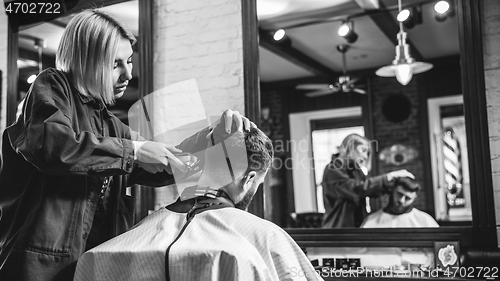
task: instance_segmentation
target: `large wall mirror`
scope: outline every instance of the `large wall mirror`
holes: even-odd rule
[[[264,208],[266,218],[289,230],[294,237],[308,245],[359,243],[365,239],[371,243],[375,240],[388,241],[412,239],[410,233],[421,232],[420,239],[436,240],[437,235],[463,235],[463,245],[480,243],[471,238],[481,233],[488,237],[484,245],[496,245],[494,219],[485,214],[493,211],[492,201],[486,194],[492,194],[491,176],[482,171],[490,171],[488,156],[478,147],[487,143],[487,132],[476,125],[485,108],[483,79],[473,79],[483,76],[481,40],[480,32],[479,3],[475,1],[450,1],[452,12],[445,18],[436,14],[434,6],[438,1],[416,0],[401,0],[401,8],[410,10],[412,22],[399,25],[397,19],[399,8],[397,0],[364,1],[271,1],[257,0],[260,42],[259,50],[260,62],[261,126],[275,143],[276,159],[266,183]],[[324,169],[332,159],[344,137],[353,132],[371,139],[372,156],[370,177],[401,169],[412,172],[421,187],[413,206],[431,215],[440,225],[435,229],[392,228],[388,229],[324,228],[321,223],[325,210],[322,182]],[[407,85],[403,85],[394,77],[380,77],[375,74],[380,67],[390,64],[395,58],[400,28],[405,31],[410,54],[415,60],[432,64],[432,69],[413,76]],[[385,208],[389,202],[389,194],[374,198],[362,198],[369,213]],[[342,37],[338,35],[339,28],[346,22],[357,35]],[[280,28],[285,32],[284,39],[276,40]],[[388,233],[393,237],[387,240],[383,236]],[[475,151],[483,156],[474,155]]]
[[[497,246],[496,238],[487,123],[480,21],[480,0],[452,0],[453,15],[437,20],[433,10],[434,0],[402,0],[402,6],[418,14],[414,27],[404,26],[411,54],[416,60],[433,64],[433,69],[415,75],[405,87],[394,78],[378,77],[375,73],[379,67],[390,64],[394,59],[399,27],[396,21],[398,0],[365,1],[361,0],[288,1],[242,0],[245,73],[245,113],[261,127],[275,142],[276,158],[262,193],[256,197],[249,210],[284,227],[301,245],[384,246],[431,246],[436,239],[460,240],[464,246]],[[322,171],[336,151],[340,138],[353,131],[373,139],[372,176],[399,169],[406,169],[413,173],[422,189],[414,206],[434,217],[440,224],[439,228],[412,229],[396,228],[387,229],[333,228],[327,229],[319,227],[323,210],[321,185]],[[150,1],[138,0],[138,6],[145,17],[140,22],[140,65],[135,65],[139,92],[123,104],[123,110],[137,99],[141,92],[151,92],[151,80],[147,78],[153,62],[150,49],[151,33]],[[9,40],[11,58],[29,56],[31,61],[39,62],[33,43],[40,33],[19,33],[19,40]],[[9,81],[8,124],[14,122],[16,109],[26,87],[24,70],[19,68],[19,80]],[[445,151],[451,135],[455,142],[456,169],[458,173],[451,182]],[[358,39],[338,37],[337,32],[343,20],[350,20]],[[389,199],[385,196],[366,202],[371,211],[383,208]],[[288,38],[280,43],[273,40],[274,31],[283,28]],[[334,84],[345,80],[349,76],[348,91]],[[8,73],[17,73],[18,66],[11,62]],[[48,47],[43,49],[42,62],[50,55]],[[128,1],[103,1],[110,5]],[[260,77],[254,77],[258,65]],[[257,30],[257,18],[259,35],[252,33]],[[26,66],[36,71],[37,66]],[[266,9],[266,2],[272,5]]]

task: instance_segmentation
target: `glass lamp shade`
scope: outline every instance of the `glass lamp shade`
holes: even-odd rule
[[[403,85],[407,85],[411,81],[413,74],[421,73],[432,69],[433,65],[429,63],[419,62],[413,62],[411,63],[401,63],[389,65],[380,68],[376,71],[376,75],[383,77],[394,77]]]

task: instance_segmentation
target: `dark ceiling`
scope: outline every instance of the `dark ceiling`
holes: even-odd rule
[[[342,73],[342,56],[335,48],[340,44],[346,44],[346,40],[336,34],[342,20],[349,19],[354,22],[354,29],[359,37],[350,47],[346,55],[347,70],[351,72],[367,71],[373,72],[378,68],[391,63],[395,55],[396,36],[399,30],[399,26],[395,18],[397,13],[398,0],[257,0],[257,6],[260,12],[266,2],[282,5],[282,10],[272,14],[259,13],[260,46],[259,50],[260,62],[260,79],[263,84],[284,83],[298,83],[303,81],[334,80]],[[411,29],[407,29],[411,55],[418,60],[425,61],[459,54],[458,26],[456,17],[451,17],[442,22],[435,21],[433,6],[438,1],[420,0],[402,0],[402,7],[417,7],[421,9],[422,22]],[[44,67],[52,65],[57,44],[67,19],[60,19],[20,32],[20,59],[26,63],[36,64],[20,68],[20,80],[25,82],[29,75],[37,72],[38,55],[33,47],[33,41],[30,37],[44,38],[48,44],[43,56]],[[126,22],[132,30],[137,31],[138,21],[137,0],[118,4],[108,10]],[[285,29],[292,43],[288,46],[281,46],[276,44],[271,36],[274,31],[281,28]],[[137,93],[127,94],[124,98],[136,99]],[[27,89],[28,85],[20,81],[20,89]]]
[[[281,15],[265,17],[259,20],[260,37],[261,81],[265,83],[295,81],[306,81],[310,78],[333,79],[342,74],[342,56],[336,49],[337,45],[347,43],[345,39],[336,34],[342,20],[349,19],[354,22],[354,29],[358,37],[346,54],[348,71],[368,70],[373,72],[378,68],[391,63],[395,56],[395,49],[399,27],[396,17],[398,8],[398,0],[390,0],[373,1],[365,0],[354,0],[346,1],[340,0],[326,1],[332,6],[319,9],[304,11],[298,10]],[[433,7],[437,1],[411,0],[402,0],[402,8],[416,7],[421,9],[422,22],[411,29],[406,29],[408,36],[407,42],[410,46],[410,53],[416,60],[425,61],[459,54],[458,26],[456,17],[451,17],[442,22],[435,21]],[[284,28],[291,41],[291,46],[281,46],[274,41],[271,36],[276,29]],[[378,8],[373,8],[373,3],[378,3]],[[302,1],[289,1],[296,4]]]

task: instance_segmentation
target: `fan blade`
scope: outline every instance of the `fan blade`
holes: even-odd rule
[[[353,78],[351,79],[344,83],[348,84],[346,85],[351,85],[357,82],[360,78],[359,77],[357,78]]]
[[[319,90],[317,91],[311,92],[306,94],[307,98],[308,96],[309,98],[322,96],[334,93],[330,90],[324,91],[326,90]]]
[[[299,90],[322,90],[329,89],[329,85],[331,85],[327,83],[324,83],[320,84],[301,84],[296,86],[296,89]]]
[[[360,94],[366,94],[366,91],[362,89],[358,88],[354,88],[351,90]]]

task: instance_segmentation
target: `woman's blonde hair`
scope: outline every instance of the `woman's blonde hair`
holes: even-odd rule
[[[369,139],[354,133],[345,137],[339,149],[339,158],[344,160],[351,159],[356,161],[357,153],[356,149],[358,145],[365,144],[368,146],[368,157],[366,167],[370,172],[371,168],[371,155],[372,157],[371,148],[371,144]]]
[[[113,82],[112,73],[115,57],[121,40],[128,40],[133,46],[137,39],[126,27],[111,16],[101,11],[95,10],[86,10],[76,15],[68,24],[62,36],[56,55],[56,67],[64,72],[68,73],[78,91],[84,95],[92,97],[107,104],[114,104],[114,99]]]

